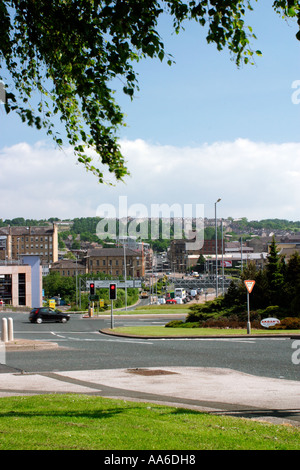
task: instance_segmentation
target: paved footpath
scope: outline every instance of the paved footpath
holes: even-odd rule
[[[228,369],[203,367],[176,367],[137,369],[126,369],[71,371],[39,373],[26,373],[0,364],[0,397],[56,393],[81,393],[128,400],[158,403],[197,410],[215,414],[229,415],[267,421],[277,424],[291,424],[295,426],[300,426],[300,382],[273,378],[259,377]]]

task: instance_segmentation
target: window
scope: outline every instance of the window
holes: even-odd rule
[[[25,273],[19,273],[18,276],[18,281],[19,299],[19,305],[26,305],[26,286],[25,277]]]

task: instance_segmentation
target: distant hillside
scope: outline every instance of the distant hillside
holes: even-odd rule
[[[249,221],[245,218],[238,219],[234,219],[230,218],[231,221],[230,225],[236,227],[247,230],[252,229],[280,230],[285,231],[296,232],[300,230],[300,221],[291,221],[284,219],[265,219],[258,221]]]
[[[25,219],[21,217],[10,219],[0,219],[0,227],[9,226],[46,226],[56,222],[59,228],[59,231],[66,230],[71,234],[82,235],[86,240],[91,239],[90,236],[96,237],[96,228],[98,223],[101,219],[98,217],[86,217],[63,220],[54,217],[47,219],[38,220],[34,219]],[[292,233],[300,231],[300,221],[290,221],[286,219],[265,219],[258,221],[254,220],[250,221],[246,218],[234,219],[230,216],[226,221],[226,226],[231,228],[234,231],[249,233],[253,231],[261,230],[274,231],[278,230]],[[211,219],[209,225],[214,226],[213,219]],[[171,233],[171,239],[173,231],[171,226],[170,235]],[[151,233],[150,226],[149,227],[149,234]],[[211,232],[208,230],[207,236]]]

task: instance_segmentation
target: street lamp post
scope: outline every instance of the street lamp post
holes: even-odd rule
[[[216,247],[215,245],[216,251],[216,297],[218,297],[218,249],[217,226],[217,208],[216,210],[217,203],[221,201],[221,198],[217,198],[219,199],[215,202],[215,241]]]

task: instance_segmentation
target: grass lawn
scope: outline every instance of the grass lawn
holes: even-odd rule
[[[133,310],[125,310],[124,307],[121,309],[114,309],[113,314],[117,316],[120,315],[141,315],[152,314],[156,315],[175,314],[181,314],[186,315],[189,313],[188,308],[182,305],[166,306],[152,305],[154,306],[149,306],[139,307]],[[100,315],[110,315],[112,310],[106,310],[98,313]],[[165,306],[167,308],[161,308]],[[95,316],[97,316],[96,311]]]
[[[114,315],[122,315],[126,314],[130,315],[155,314],[159,315],[170,314],[183,314],[187,315],[189,312],[188,306],[182,305],[178,305],[149,305],[136,307],[134,310],[129,310],[125,311],[124,308],[120,309],[114,309]],[[100,314],[105,314],[110,315],[110,310],[105,311]]]
[[[207,328],[167,328],[163,326],[139,326],[135,327],[117,327],[112,330],[113,332],[122,334],[144,336],[168,336],[172,337],[183,336],[208,336],[213,335],[217,336],[224,335],[245,335],[249,336],[246,329],[229,329]],[[285,330],[251,329],[251,335],[270,334],[275,334],[277,335],[284,334],[300,335],[300,330]]]
[[[64,395],[46,395],[23,397],[0,398],[0,450],[174,450],[300,450],[300,428],[282,425],[275,425],[238,418],[211,415],[189,410],[152,404],[102,398],[93,396],[68,394]]]

